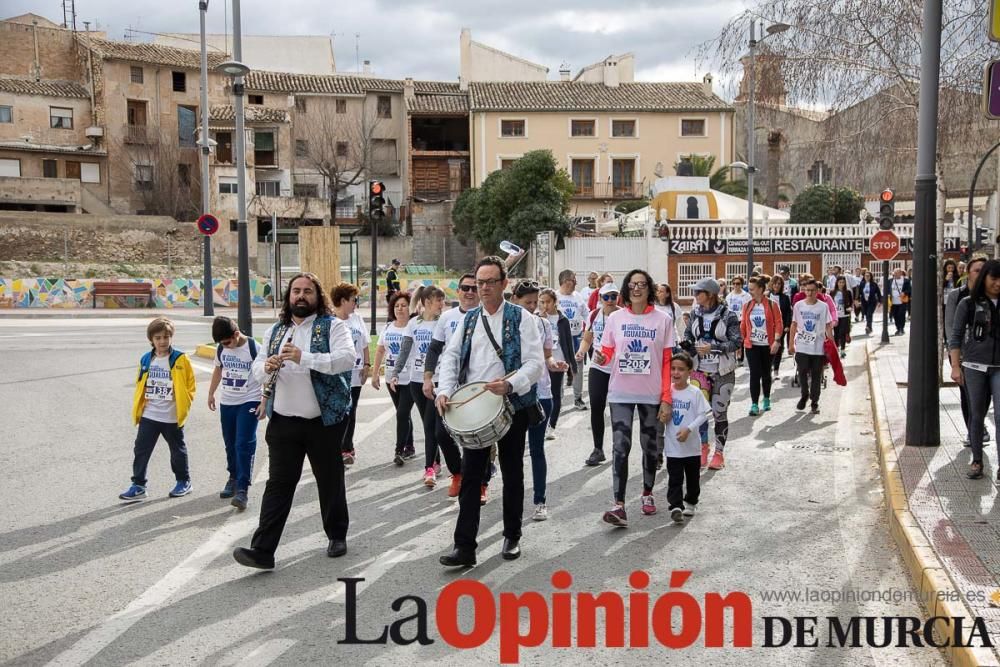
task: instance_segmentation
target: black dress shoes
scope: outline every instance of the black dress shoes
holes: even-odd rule
[[[519,543],[519,540],[515,540],[504,538],[501,555],[504,560],[516,560],[521,554]]]
[[[472,567],[476,565],[476,559],[475,554],[462,553],[459,549],[455,548],[450,553],[441,556],[439,559],[440,564],[446,567]]]
[[[260,569],[274,569],[274,557],[257,550],[240,547],[236,547],[233,552],[233,556],[236,561],[243,566]]]
[[[332,558],[341,557],[347,553],[347,545],[345,540],[331,539],[329,542],[327,550],[327,555]]]

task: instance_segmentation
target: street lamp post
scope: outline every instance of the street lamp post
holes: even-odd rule
[[[201,48],[200,59],[201,107],[201,182],[202,214],[208,214],[210,205],[210,186],[209,165],[210,161],[208,91],[208,76],[206,30],[206,16],[209,0],[199,0],[200,18],[200,44]],[[203,237],[203,284],[202,295],[204,316],[209,317],[214,315],[214,294],[212,274],[211,241],[211,236],[206,233]]]
[[[244,96],[245,92],[243,78],[251,70],[242,62],[240,6],[240,0],[232,0],[233,12],[233,60],[220,64],[219,69],[230,76],[233,82],[236,139],[235,143],[236,155],[238,202],[238,218],[237,222],[238,238],[238,324],[241,331],[248,336],[252,336],[252,317],[250,305],[249,260],[247,221],[246,165],[246,144],[244,110]]]

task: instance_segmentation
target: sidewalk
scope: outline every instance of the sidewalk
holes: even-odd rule
[[[996,474],[998,465],[995,442],[985,443],[984,479],[968,480],[966,475],[972,452],[963,445],[965,434],[957,386],[940,388],[940,447],[905,447],[905,424],[909,336],[892,337],[889,345],[880,345],[877,329],[867,344],[868,369],[891,531],[909,568],[916,588],[934,594],[939,601],[929,614],[951,617],[966,616],[962,631],[966,639],[975,617],[983,618],[994,643],[1000,635],[1000,607],[991,606],[991,597],[1000,590],[1000,510]],[[953,647],[946,650],[954,665],[1000,665],[1000,656],[995,649]],[[990,424],[989,432],[998,435]]]

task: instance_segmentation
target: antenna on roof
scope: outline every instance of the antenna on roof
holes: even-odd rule
[[[75,33],[77,29],[76,22],[75,0],[62,0],[63,13],[64,15],[63,28],[70,28],[70,26]]]
[[[360,32],[356,32],[355,37],[356,67],[356,71],[360,74],[360,60],[359,56],[360,42]]]

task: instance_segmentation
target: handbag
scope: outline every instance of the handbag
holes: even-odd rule
[[[528,418],[529,426],[536,426],[542,423],[547,419],[544,410],[537,400],[531,405],[527,405],[524,409]],[[502,351],[496,340],[486,318],[481,315],[480,319],[489,340],[499,358],[502,360]]]

